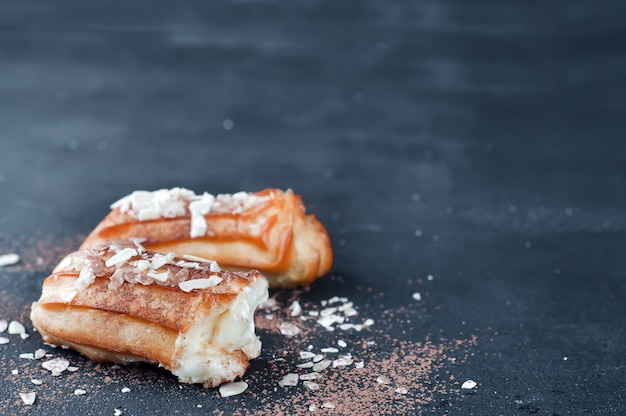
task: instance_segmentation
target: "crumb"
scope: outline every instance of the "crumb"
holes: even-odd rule
[[[36,392],[29,392],[25,393],[19,393],[20,396],[25,405],[33,405],[36,399]]]
[[[228,397],[240,394],[244,392],[248,388],[248,384],[242,381],[234,382],[222,384],[219,388],[219,393],[222,398]]]
[[[461,389],[471,390],[477,387],[477,383],[472,380],[467,380],[461,385]]]
[[[9,254],[0,255],[0,267],[8,266],[16,264],[20,261],[20,256],[14,253],[11,253]]]

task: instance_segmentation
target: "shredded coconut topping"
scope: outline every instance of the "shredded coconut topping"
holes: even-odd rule
[[[116,242],[68,256],[56,267],[59,272],[78,272],[79,276],[72,287],[59,294],[61,301],[69,304],[76,296],[100,277],[108,277],[109,281],[108,288],[112,290],[116,289],[125,283],[129,283],[146,285],[155,284],[173,287],[176,286],[187,292],[196,289],[211,288],[221,283],[223,279],[220,275],[221,269],[215,261],[192,256],[187,256],[183,259],[176,258],[174,253],[162,254],[147,251],[137,246],[138,240]],[[15,323],[9,330],[18,331]]]
[[[253,193],[239,192],[232,194],[219,194],[215,196],[206,192],[201,195],[197,195],[193,191],[183,188],[176,187],[171,189],[162,189],[150,192],[139,190],[122,198],[111,205],[111,209],[117,209],[141,221],[147,221],[162,218],[172,218],[190,216],[190,237],[195,238],[204,236],[210,233],[205,216],[212,212],[219,213],[241,214],[251,208],[272,198],[273,194],[265,196],[259,196]]]

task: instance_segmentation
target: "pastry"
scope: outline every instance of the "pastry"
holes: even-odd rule
[[[199,195],[182,187],[155,191],[136,191],[111,205],[112,210],[83,242],[81,248],[91,248],[108,241],[127,239],[137,237],[145,239],[144,245],[147,249],[162,253],[174,252],[177,256],[190,255],[216,260],[223,268],[231,270],[254,269],[261,271],[267,278],[271,287],[290,287],[306,285],[329,272],[333,262],[333,256],[329,234],[323,225],[312,215],[306,215],[301,197],[288,190],[268,189],[254,193],[239,192],[234,194],[221,194],[216,196],[206,193]]]
[[[70,347],[96,361],[121,363],[144,362],[155,363],[169,370],[183,383],[202,383],[208,387],[214,387],[243,376],[249,365],[249,360],[260,356],[261,343],[255,334],[253,314],[257,306],[268,298],[267,280],[257,271],[235,272],[221,271],[217,263],[211,260],[178,258],[172,254],[164,255],[146,250],[138,240],[111,243],[73,253],[64,258],[44,282],[40,299],[32,305],[31,320],[45,341]]]

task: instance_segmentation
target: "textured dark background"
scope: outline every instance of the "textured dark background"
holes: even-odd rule
[[[38,237],[85,235],[108,211],[108,204],[133,190],[180,186],[213,193],[291,187],[304,198],[307,208],[326,224],[335,242],[336,263],[332,274],[344,277],[340,283],[326,278],[311,287],[315,298],[349,293],[357,284],[385,294],[383,307],[409,302],[406,280],[434,275],[426,296],[427,312],[412,317],[417,339],[427,332],[453,337],[464,331],[479,334],[473,357],[456,368],[459,378],[479,381],[477,393],[451,401],[451,408],[427,410],[462,415],[538,414],[542,415],[625,414],[626,216],[626,110],[626,3],[618,0],[591,3],[587,1],[316,1],[102,2],[0,1],[0,249],[27,250]],[[11,297],[4,314],[36,300],[46,268],[28,272],[10,268],[0,269],[0,282]],[[186,399],[180,395],[164,398],[148,390],[125,414],[171,413]],[[93,414],[112,414],[112,404],[104,400],[90,403]],[[5,404],[16,398],[7,381],[0,390]],[[38,411],[53,415],[56,411],[41,403]],[[76,399],[65,410],[79,413]]]

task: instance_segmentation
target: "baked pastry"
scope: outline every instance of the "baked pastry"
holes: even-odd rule
[[[81,248],[91,248],[108,241],[136,238],[143,238],[146,249],[162,253],[174,252],[177,256],[190,255],[216,260],[223,268],[232,270],[253,269],[261,271],[269,281],[270,287],[291,287],[305,285],[329,272],[333,262],[333,256],[329,234],[323,225],[312,215],[306,215],[301,197],[288,190],[268,189],[254,193],[239,192],[234,194],[220,194],[216,196],[206,193],[199,195],[182,187],[155,191],[136,191],[111,205],[112,210],[83,242]]]
[[[172,372],[182,383],[202,383],[209,388],[243,376],[249,365],[249,360],[260,356],[261,343],[255,334],[253,314],[257,306],[268,298],[268,283],[259,271],[235,272],[221,271],[217,263],[196,258],[186,259],[147,251],[138,240],[112,243],[73,253],[64,258],[44,282],[40,299],[32,305],[31,320],[45,341],[70,347],[96,361],[121,363],[125,364],[140,361],[158,364]]]

